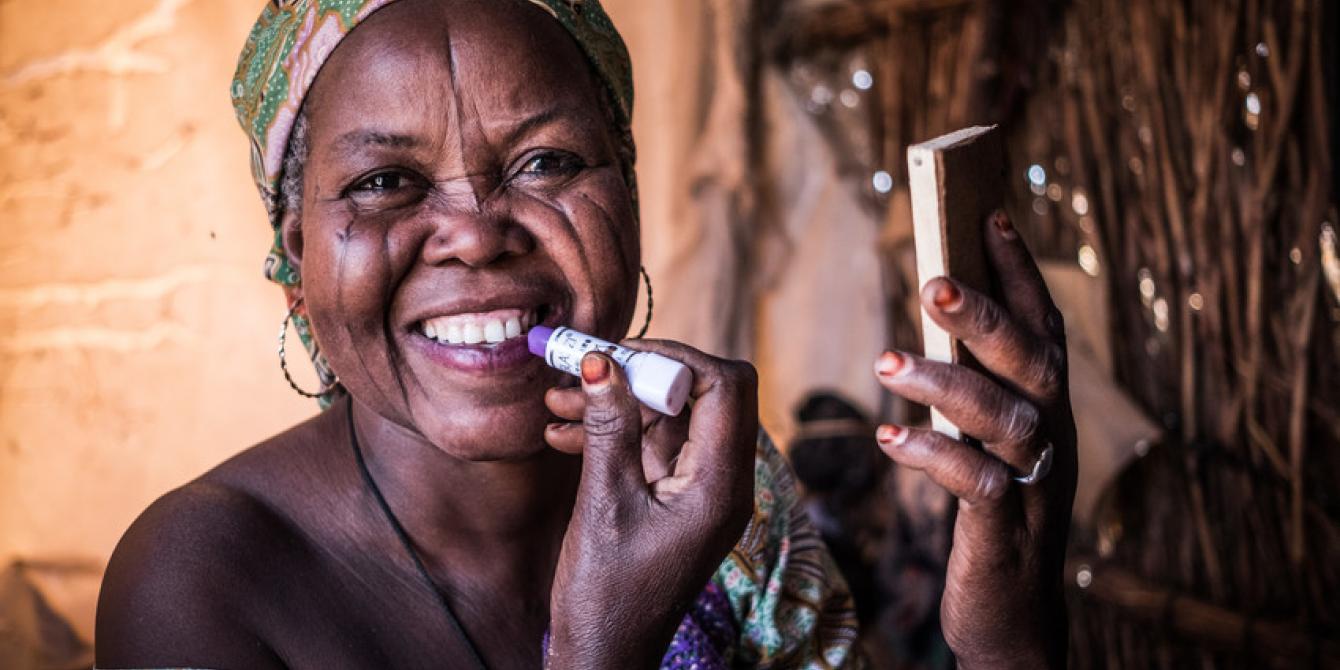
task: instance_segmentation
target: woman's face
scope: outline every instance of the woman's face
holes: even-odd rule
[[[532,324],[566,325],[616,341],[625,334],[635,305],[640,251],[635,215],[597,83],[577,45],[554,19],[527,2],[402,0],[372,15],[338,46],[314,83],[306,103],[310,141],[301,214],[286,221],[286,243],[302,272],[304,296],[318,341],[344,386],[363,404],[457,457],[478,460],[519,458],[543,449],[544,391],[562,379],[526,350],[524,331]]]

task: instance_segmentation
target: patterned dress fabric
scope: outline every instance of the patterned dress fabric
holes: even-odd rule
[[[827,669],[865,667],[857,648],[858,626],[852,597],[836,565],[801,504],[791,468],[765,433],[760,435],[755,458],[754,513],[742,537],[717,570],[712,581],[723,588],[739,631],[734,648],[723,651],[726,667]]]
[[[724,670],[729,667],[725,660],[738,635],[738,628],[731,613],[730,603],[722,587],[712,580],[701,593],[677,630],[671,644],[662,660],[661,667],[665,670]]]

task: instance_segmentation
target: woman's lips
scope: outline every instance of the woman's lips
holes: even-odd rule
[[[434,362],[445,367],[469,373],[490,373],[512,371],[530,364],[541,364],[542,360],[530,354],[524,335],[493,344],[444,344],[416,332],[410,335],[411,344]]]

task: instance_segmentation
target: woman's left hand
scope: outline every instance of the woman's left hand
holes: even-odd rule
[[[960,500],[940,615],[943,632],[961,667],[1065,667],[1068,634],[1062,582],[1062,568],[1076,481],[1076,433],[1069,401],[1064,326],[1038,268],[1006,216],[1000,212],[984,223],[987,252],[1004,304],[943,276],[927,282],[920,296],[927,315],[964,343],[986,372],[897,352],[886,352],[875,365],[880,384],[905,399],[936,408],[966,434],[981,440],[984,450],[929,430],[887,425],[877,431],[881,447],[896,463],[922,471]],[[1052,450],[1052,470],[1033,484],[1015,480],[1032,473],[1047,448]]]

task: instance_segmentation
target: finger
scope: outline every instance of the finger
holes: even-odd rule
[[[670,423],[680,418],[673,419],[644,408],[644,414],[649,413],[662,418],[653,420],[644,429],[642,459],[642,465],[646,483],[652,483],[672,475],[678,459],[679,451],[684,441],[683,432],[675,429]],[[571,455],[581,455],[585,449],[586,432],[583,424],[575,422],[557,422],[546,425],[544,439],[554,449]]]
[[[632,394],[623,371],[611,358],[603,354],[592,352],[585,355],[581,362],[582,389],[586,397],[583,424],[585,435],[583,487],[588,480],[600,490],[629,491],[645,486],[645,480],[641,465],[641,407]]]
[[[644,427],[643,444],[643,467],[649,482],[654,482],[665,477],[673,475],[680,453],[687,438],[687,429],[690,411],[686,410],[674,418],[644,407],[643,412]]]
[[[643,466],[647,481],[655,481],[671,474],[681,448],[686,438],[689,412],[681,412],[680,416],[670,417],[643,406],[640,408],[642,431]],[[553,388],[546,393],[545,402],[550,411],[562,421],[549,424],[546,428],[545,439],[553,448],[572,454],[580,454],[585,445],[585,432],[582,424],[586,403],[586,397],[581,389],[563,388]]]
[[[1010,473],[1000,461],[962,442],[951,439],[933,431],[908,428],[892,425],[882,425],[878,430],[876,436],[882,450],[898,464],[925,472],[932,480],[962,501],[971,505],[990,506],[998,503],[1008,490]]]
[[[1008,216],[1002,211],[998,211],[988,218],[985,235],[987,256],[992,265],[1007,308],[1033,333],[1060,341],[1064,336],[1064,327],[1060,312],[1055,306],[1040,270]]]
[[[988,296],[947,277],[936,277],[923,286],[921,298],[927,314],[948,332],[962,341],[981,365],[1033,401],[1049,406],[1062,394],[1065,384],[1065,350],[1063,344],[1054,339],[1027,329],[1002,306]]]
[[[586,397],[581,388],[566,388],[556,387],[548,390],[545,395],[544,400],[546,407],[556,416],[566,421],[583,421],[586,403]]]
[[[547,425],[544,432],[544,439],[552,448],[568,454],[579,455],[584,451],[586,435],[584,425],[580,423],[570,422],[556,422]]]
[[[881,384],[894,393],[910,401],[934,407],[966,433],[982,441],[987,451],[1019,470],[1031,467],[1039,452],[1041,415],[1035,405],[1006,390],[982,374],[961,365],[937,362],[902,352],[886,352],[877,363],[877,376]]]
[[[693,390],[689,393],[693,403],[687,430],[687,439],[680,453],[671,480],[702,478],[709,483],[705,490],[714,491],[728,482],[738,483],[748,478],[743,476],[752,472],[754,448],[758,434],[757,411],[757,374],[753,367],[747,363],[716,358],[681,343],[657,340],[628,340],[624,345],[637,350],[654,352],[680,362],[690,368],[694,376]]]

